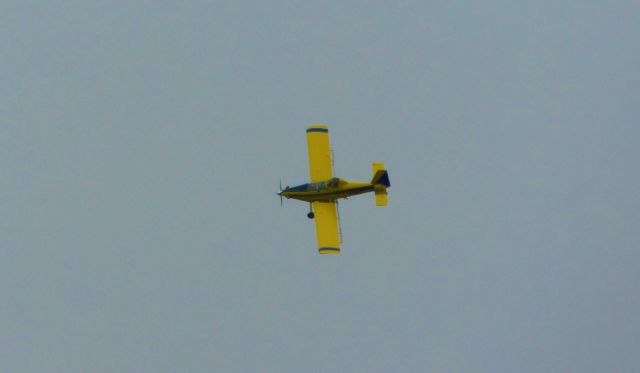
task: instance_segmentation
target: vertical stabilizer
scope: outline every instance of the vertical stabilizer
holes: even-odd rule
[[[375,163],[375,161],[372,165],[372,169],[373,177],[371,182],[374,186],[374,190],[376,201],[376,206],[386,206],[388,201],[387,189],[390,185],[388,174],[383,163]]]

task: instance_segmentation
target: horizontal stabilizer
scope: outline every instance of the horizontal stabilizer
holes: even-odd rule
[[[386,191],[386,188],[381,188],[379,189],[377,188],[373,191],[375,191],[376,205],[379,206],[386,206],[388,201],[388,195]]]

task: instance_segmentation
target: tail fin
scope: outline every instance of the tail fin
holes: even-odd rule
[[[383,163],[373,163],[372,165],[373,177],[371,182],[374,186],[374,190],[376,201],[376,206],[387,206],[387,193],[386,189],[390,187],[390,183],[387,171],[386,171]]]
[[[384,186],[385,188],[390,187],[390,183],[387,171],[384,168],[384,164],[380,163],[373,163],[372,165],[373,177],[371,183],[377,185]]]

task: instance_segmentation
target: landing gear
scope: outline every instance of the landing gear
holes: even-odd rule
[[[312,205],[310,202],[309,208],[310,206],[310,210],[308,214],[307,213],[307,217],[310,219],[313,219],[315,215],[314,214],[312,210]]]

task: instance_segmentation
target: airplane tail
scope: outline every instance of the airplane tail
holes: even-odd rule
[[[386,206],[388,200],[387,193],[387,189],[390,185],[388,174],[383,163],[373,163],[372,166],[373,177],[371,183],[374,187],[374,191],[376,200],[376,206]]]

